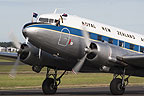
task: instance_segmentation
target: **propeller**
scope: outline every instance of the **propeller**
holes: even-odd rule
[[[19,64],[20,58],[20,53],[24,51],[29,51],[29,48],[27,48],[23,50],[21,49],[21,45],[18,40],[15,34],[13,33],[11,33],[9,37],[10,37],[14,46],[18,49],[20,50],[16,53],[18,53],[18,56],[13,66],[13,67],[10,72],[9,75],[11,78],[15,78],[17,72],[17,68]],[[28,38],[26,38],[26,45],[28,41]]]
[[[79,62],[76,64],[72,70],[75,72],[73,73],[77,73],[81,68],[84,63],[85,60],[87,56],[87,54],[82,58],[81,58]]]
[[[9,74],[10,78],[15,78],[17,72],[17,68],[19,64],[20,56],[18,56],[14,64],[14,65]]]
[[[14,46],[18,49],[20,49],[21,44],[19,42],[17,38],[14,33],[10,33],[9,37],[10,37]]]
[[[84,26],[82,26],[83,31],[82,31],[84,38],[85,43],[87,47],[88,49],[90,45],[89,36],[89,35]]]
[[[85,53],[84,57],[81,58],[78,63],[74,66],[72,70],[74,71],[74,73],[80,72],[79,71],[83,65],[89,52],[91,51],[90,46],[89,48],[90,44],[89,35],[84,26],[82,26],[83,31],[82,29],[82,31],[85,43],[86,44]]]

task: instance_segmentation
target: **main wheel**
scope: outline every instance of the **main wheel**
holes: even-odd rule
[[[123,88],[122,85],[122,79],[118,78],[114,79],[113,79],[110,84],[110,90],[113,95],[120,95],[124,94],[125,90],[124,86]]]
[[[42,89],[44,94],[55,94],[57,90],[57,86],[54,85],[54,79],[50,78],[46,78],[43,83],[42,85]]]

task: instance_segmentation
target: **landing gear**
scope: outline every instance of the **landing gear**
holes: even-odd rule
[[[116,78],[120,75],[118,74],[114,74],[114,77],[110,84],[110,90],[113,95],[120,95],[124,94],[125,90],[125,88],[128,84],[129,83],[128,80],[130,76],[129,75],[126,79],[125,76],[125,68],[123,71],[123,74],[119,76],[121,76],[121,80],[120,78]]]
[[[55,94],[57,90],[57,87],[54,83],[54,79],[50,78],[46,78],[43,83],[42,85],[42,89],[44,94]]]
[[[122,95],[125,91],[125,87],[122,87],[122,79],[118,78],[114,79],[113,79],[110,84],[110,89],[112,94],[115,95]]]
[[[57,70],[53,70],[56,72],[53,74],[49,74],[50,69],[48,67],[47,70],[46,78],[43,83],[42,85],[42,89],[44,94],[55,94],[57,90],[58,85],[61,83],[61,79],[62,77],[66,72],[65,70],[59,78],[57,78]],[[50,76],[53,76],[53,78],[50,78]]]

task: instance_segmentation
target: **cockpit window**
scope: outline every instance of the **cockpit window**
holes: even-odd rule
[[[54,23],[54,19],[48,19],[49,24],[50,23]]]
[[[54,23],[56,24],[56,26],[60,26],[60,19],[58,20],[59,19],[55,19],[43,18],[39,18],[39,21],[43,23],[51,23],[49,24]]]
[[[41,22],[52,23],[56,23],[60,20],[53,19],[43,18],[39,18],[40,23]]]
[[[42,22],[48,22],[48,18],[39,18],[39,21]]]

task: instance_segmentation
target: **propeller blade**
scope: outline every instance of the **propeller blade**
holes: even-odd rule
[[[84,26],[82,26],[82,30],[83,28],[82,32],[84,37],[85,43],[88,49],[89,47],[91,42],[90,41],[89,35]]]
[[[13,67],[10,72],[9,76],[12,78],[15,78],[17,70],[17,68],[19,64],[20,56],[18,56],[16,61]]]
[[[11,39],[13,44],[16,48],[20,49],[21,44],[19,42],[17,38],[14,33],[10,33],[10,36],[9,36]]]
[[[79,72],[79,71],[84,63],[85,60],[87,56],[87,54],[81,59],[80,60],[77,64],[76,64],[72,70],[76,73]]]

